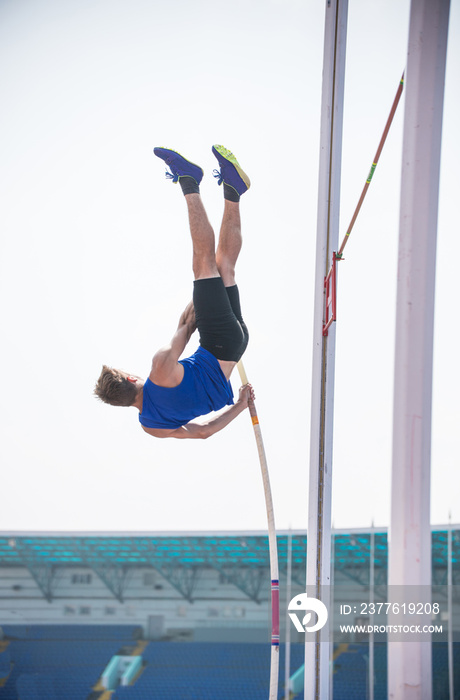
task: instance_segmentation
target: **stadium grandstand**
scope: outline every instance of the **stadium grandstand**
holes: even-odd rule
[[[264,700],[268,697],[270,654],[270,585],[268,539],[265,533],[180,533],[100,534],[0,533],[0,700],[148,700]],[[371,566],[373,570],[375,600],[386,600],[388,549],[386,529],[332,531],[334,599],[344,601],[353,592],[368,601]],[[295,684],[304,660],[305,637],[290,623],[287,613],[289,599],[305,591],[306,533],[295,531],[278,533],[281,597],[280,698],[303,698],[303,690]],[[460,628],[460,527],[437,528],[432,531],[432,566],[433,598],[440,603],[436,621],[445,624],[445,630],[432,645],[433,697],[439,700],[449,697],[448,660],[447,560],[449,535],[452,554],[453,630]],[[369,698],[370,635],[359,631],[343,633],[334,622],[333,700],[364,700]],[[373,697],[377,700],[387,698],[387,643],[384,638],[373,645]],[[460,697],[460,636],[453,636],[453,659],[455,698]],[[366,618],[358,612],[349,622],[362,625]],[[286,640],[288,629],[291,644],[287,655]],[[286,670],[290,688],[285,688],[284,677]]]

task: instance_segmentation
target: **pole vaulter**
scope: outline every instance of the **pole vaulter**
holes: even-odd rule
[[[233,154],[220,144],[211,148],[221,168],[213,172],[219,185],[223,184],[224,212],[216,250],[214,233],[201,200],[199,186],[204,173],[202,169],[172,149],[155,148],[154,153],[170,167],[165,176],[174,183],[179,183],[187,205],[193,251],[192,265],[194,276],[193,299],[180,317],[178,328],[170,343],[154,355],[148,380],[104,366],[95,388],[95,395],[106,403],[118,406],[132,406],[139,411],[139,420],[144,431],[156,438],[207,438],[225,427],[247,407],[250,411],[260,459],[267,511],[270,559],[272,613],[270,686],[269,700],[277,700],[279,667],[279,577],[275,523],[267,463],[252,388],[248,382],[241,358],[247,347],[249,336],[241,311],[239,292],[235,278],[235,267],[242,244],[239,204],[241,195],[249,189],[251,182]],[[178,360],[196,328],[200,336],[200,347],[190,358]],[[230,376],[237,364],[243,385],[234,404]],[[225,411],[208,419],[194,420],[225,407]]]
[[[177,329],[171,341],[155,353],[147,380],[124,371],[104,366],[94,391],[98,398],[108,404],[136,408],[142,429],[149,435],[158,438],[207,438],[224,428],[244,410],[253,396],[252,388],[248,385],[241,387],[238,400],[234,404],[230,376],[247,347],[249,334],[242,316],[239,292],[235,277],[235,268],[242,244],[240,210],[240,196],[250,188],[250,181],[233,154],[220,144],[211,148],[221,168],[213,172],[219,184],[223,184],[224,210],[217,248],[214,234],[201,199],[199,186],[204,174],[203,169],[171,149],[156,147],[153,152],[169,166],[166,176],[169,180],[180,185],[187,207],[192,244],[193,298],[181,315]],[[200,340],[198,350],[190,357],[179,360],[196,328],[199,332]],[[223,412],[208,419],[194,420],[224,408]]]

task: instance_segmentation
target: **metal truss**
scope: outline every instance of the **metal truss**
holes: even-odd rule
[[[124,603],[124,594],[129,583],[132,577],[132,571],[128,566],[99,564],[93,562],[88,565],[96,574],[114,596],[120,603]]]
[[[164,577],[188,602],[193,603],[193,594],[198,578],[198,567],[190,566],[184,566],[173,563],[165,563],[159,564],[152,561],[150,565]]]
[[[192,602],[201,571],[205,568],[215,569],[250,600],[259,603],[264,599],[269,565],[267,536],[257,534],[241,535],[188,535],[127,537],[114,535],[92,536],[0,536],[0,566],[21,566],[27,569],[44,598],[49,602],[54,600],[64,568],[84,567],[94,572],[117,601],[124,602],[132,573],[139,568],[152,568],[186,600]],[[337,575],[336,585],[342,578],[367,589],[369,585],[369,573],[371,550],[371,532],[337,532],[334,536],[334,568]],[[447,586],[447,529],[433,531],[432,547],[433,557],[432,577],[433,586]],[[388,546],[386,533],[375,531],[374,566],[375,592],[384,590],[387,583]],[[306,534],[294,534],[292,538],[292,581],[301,587],[305,587],[306,553],[305,548]],[[453,586],[460,587],[460,530],[457,526],[452,535]],[[280,569],[283,576],[287,575],[288,536],[283,533],[278,539]]]
[[[157,550],[151,540],[146,539],[141,541],[133,540],[132,545],[133,549],[140,554],[146,563],[156,571],[188,602],[193,603],[193,594],[198,578],[199,564],[195,565],[191,563],[185,562],[179,557],[174,557]]]
[[[47,602],[51,603],[56,589],[61,578],[60,571],[60,567],[54,565],[48,562],[42,563],[38,561],[32,548],[28,545],[26,541],[17,539],[14,545],[20,563],[28,570]]]
[[[257,604],[263,602],[259,594],[269,579],[269,569],[262,567],[247,567],[223,565],[213,562],[209,562],[209,565],[223,575],[227,582],[233,585],[240,590],[251,600]]]
[[[33,565],[29,563],[24,564],[32,576],[46,600],[50,603],[53,601],[54,593],[61,577],[60,568],[48,565]]]
[[[77,538],[75,541],[75,550],[81,559],[83,565],[92,570],[99,578],[116,599],[122,604],[124,601],[126,589],[132,577],[132,568],[123,563],[111,562],[107,562],[102,559],[98,550],[91,544],[91,540]]]

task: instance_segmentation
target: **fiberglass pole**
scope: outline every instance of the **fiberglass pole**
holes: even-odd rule
[[[278,700],[279,652],[279,575],[277,545],[274,511],[267,462],[258,418],[254,401],[249,401],[249,409],[257,445],[262,475],[264,490],[268,524],[269,553],[270,559],[271,589],[272,622],[271,637],[271,662],[270,679],[269,700]],[[241,359],[237,364],[242,384],[248,384],[248,379]]]
[[[290,694],[289,686],[290,670],[291,631],[291,623],[287,612],[286,613],[286,628],[285,651],[285,700],[289,700]],[[288,612],[289,603],[291,599],[292,581],[292,532],[289,528],[287,559],[287,578],[286,601],[286,610]]]

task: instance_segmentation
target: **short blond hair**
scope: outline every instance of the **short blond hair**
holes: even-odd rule
[[[114,369],[104,365],[95,386],[94,391],[95,396],[105,403],[115,406],[132,406],[137,396],[137,389],[135,384],[127,379],[126,373],[121,372],[120,370]]]

